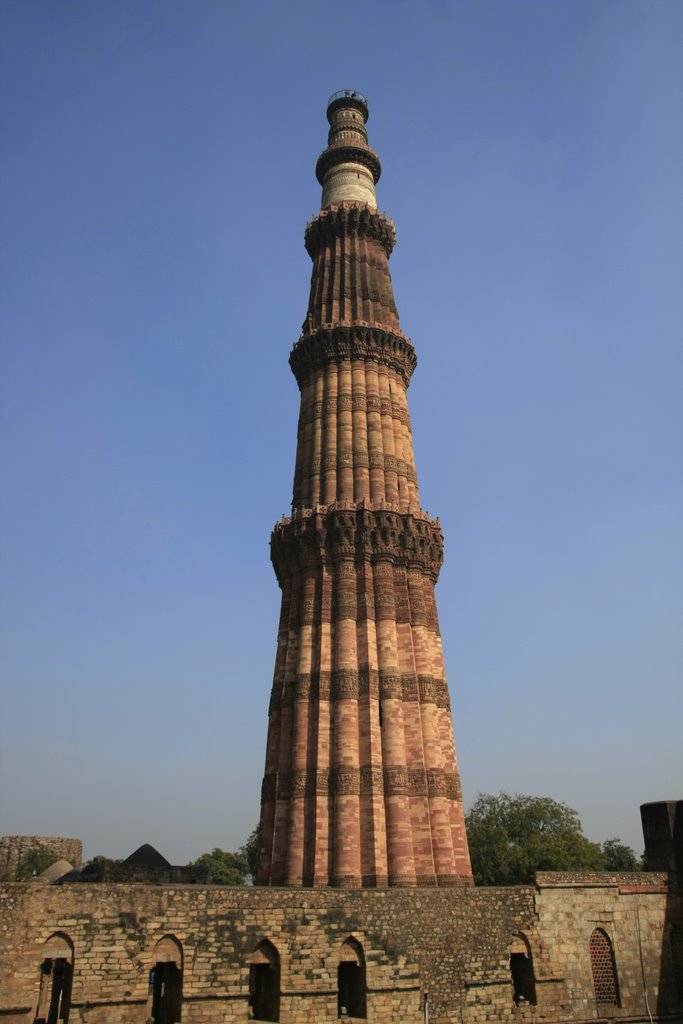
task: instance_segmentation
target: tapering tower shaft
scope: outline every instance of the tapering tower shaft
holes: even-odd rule
[[[367,103],[359,93],[348,91],[334,95],[328,105],[329,139],[315,170],[323,188],[322,211],[307,225],[305,241],[313,266],[307,317],[289,360],[301,392],[292,515],[277,525],[271,538],[271,556],[283,594],[262,796],[259,884],[361,886],[471,884],[471,873],[434,589],[442,561],[443,543],[439,522],[429,519],[420,505],[406,393],[416,361],[412,345],[401,331],[387,262],[396,239],[393,224],[376,210],[375,187],[382,168],[366,137]]]

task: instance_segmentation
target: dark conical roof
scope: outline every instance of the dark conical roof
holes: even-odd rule
[[[145,843],[128,856],[123,863],[149,867],[166,868],[171,866],[167,860],[150,844]]]

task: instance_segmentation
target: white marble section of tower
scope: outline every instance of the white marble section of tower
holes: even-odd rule
[[[330,125],[327,148],[319,157],[316,169],[318,179],[323,188],[321,208],[326,208],[345,201],[365,204],[374,210],[376,206],[375,186],[380,177],[381,167],[379,159],[369,145],[365,124],[368,118],[368,103],[361,94],[352,90],[344,90],[331,97],[327,114]]]

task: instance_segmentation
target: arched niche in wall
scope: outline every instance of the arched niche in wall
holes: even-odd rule
[[[181,1019],[182,999],[183,953],[181,943],[173,935],[165,935],[156,943],[150,958],[148,1009],[148,1019],[157,1024],[179,1024]]]
[[[513,999],[516,1005],[536,1005],[537,1002],[533,958],[529,942],[523,933],[517,932],[513,937],[508,949],[510,961],[511,978],[513,987]]]
[[[361,943],[351,936],[345,940],[340,949],[338,969],[338,1013],[339,1017],[367,1018],[367,995],[365,958]]]
[[[67,1024],[69,1015],[73,975],[74,955],[73,943],[65,933],[57,932],[50,936],[43,945],[40,969],[38,998],[34,1020],[36,1024],[57,1024],[61,1021]]]
[[[615,958],[611,940],[607,933],[601,928],[596,928],[591,934],[589,946],[596,1005],[620,1007],[620,1001]]]
[[[275,1022],[279,1021],[280,1003],[280,957],[277,949],[269,940],[265,939],[260,942],[251,956],[249,964],[249,1019]]]

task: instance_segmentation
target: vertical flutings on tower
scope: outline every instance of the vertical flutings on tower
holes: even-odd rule
[[[376,209],[375,186],[382,172],[379,159],[367,142],[367,100],[348,89],[334,95],[328,103],[329,144],[317,161],[316,173],[323,190],[321,211],[306,227],[305,244],[313,263],[308,312],[289,361],[301,392],[292,514],[277,524],[271,539],[271,555],[282,597],[263,786],[258,884],[301,886],[451,886],[472,881],[434,589],[442,561],[443,543],[439,522],[428,518],[420,505],[406,393],[416,362],[413,346],[400,330],[388,263],[395,240],[394,224]]]

